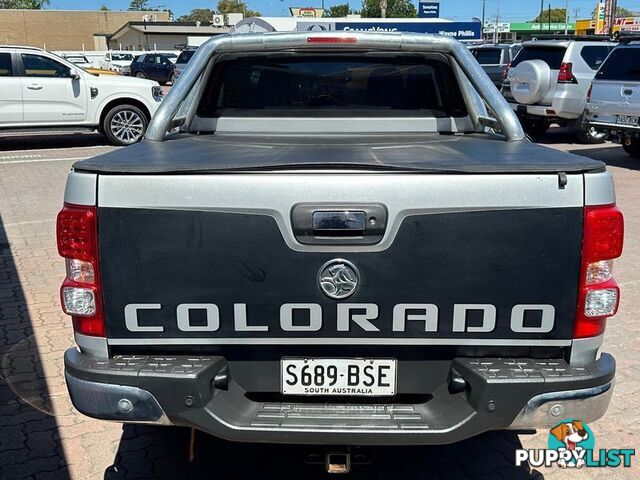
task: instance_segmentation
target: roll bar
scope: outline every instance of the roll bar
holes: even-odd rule
[[[329,31],[331,32],[278,32],[224,35],[212,38],[200,46],[170,92],[154,115],[147,130],[145,139],[153,141],[163,141],[167,132],[174,127],[173,119],[184,101],[209,64],[214,55],[225,52],[253,52],[287,50],[353,50],[376,51],[428,52],[438,52],[448,54],[452,56],[481,97],[498,118],[496,119],[500,128],[508,141],[521,141],[526,138],[515,113],[471,54],[463,44],[451,38],[435,35],[412,33],[388,32],[383,33],[345,32]]]

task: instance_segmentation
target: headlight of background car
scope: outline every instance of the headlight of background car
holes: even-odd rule
[[[163,97],[163,93],[161,87],[159,86],[153,86],[152,89],[152,94],[154,98],[158,101],[161,101]]]

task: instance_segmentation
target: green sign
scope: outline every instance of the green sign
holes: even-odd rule
[[[568,30],[575,30],[575,24],[570,22],[567,26],[564,22],[562,23],[532,23],[526,22],[528,23],[510,23],[510,31],[538,31],[542,32],[547,31],[564,31],[566,25],[568,28]]]

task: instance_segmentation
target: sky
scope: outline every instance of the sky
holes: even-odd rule
[[[540,8],[540,0],[486,0],[485,18],[489,19],[496,16],[499,8],[500,21],[521,22],[529,21],[538,15]],[[289,16],[289,7],[318,7],[322,6],[322,0],[246,0],[249,8],[260,11],[264,16]],[[440,16],[446,18],[458,21],[467,21],[474,17],[481,18],[483,0],[440,0]],[[99,9],[103,4],[112,10],[126,10],[131,0],[50,0],[49,9]],[[194,8],[209,8],[214,9],[218,0],[150,0],[149,5],[156,7],[165,7],[171,9],[176,17],[188,12]],[[596,0],[568,0],[570,15],[570,19],[573,20],[575,8],[579,10],[578,18],[588,18],[596,4]],[[618,5],[640,13],[640,0],[618,0]],[[564,8],[566,0],[544,0],[545,9],[550,3],[553,8]],[[324,0],[326,9],[335,4],[343,4],[345,0]],[[358,9],[361,5],[361,0],[350,0],[351,8]],[[417,0],[412,1],[417,5]]]

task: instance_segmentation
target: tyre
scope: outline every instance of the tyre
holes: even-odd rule
[[[146,74],[145,76],[144,72],[139,71],[135,73],[135,75],[138,79],[139,78],[145,79],[146,78]]]
[[[604,143],[607,137],[607,133],[599,131],[594,127],[585,122],[583,117],[581,116],[577,122],[576,135],[578,142],[584,144],[597,144]]]
[[[550,122],[545,119],[542,118],[533,120],[529,119],[523,120],[521,122],[523,128],[525,132],[532,137],[536,137],[542,135],[547,131],[550,126]]]
[[[636,158],[640,158],[640,137],[631,137],[625,136],[622,141],[622,146],[625,152],[631,156]]]
[[[139,141],[143,138],[145,132],[148,125],[148,118],[138,107],[131,105],[125,104],[113,107],[106,115],[103,122],[102,129],[109,140],[112,144],[122,146],[130,145]]]

